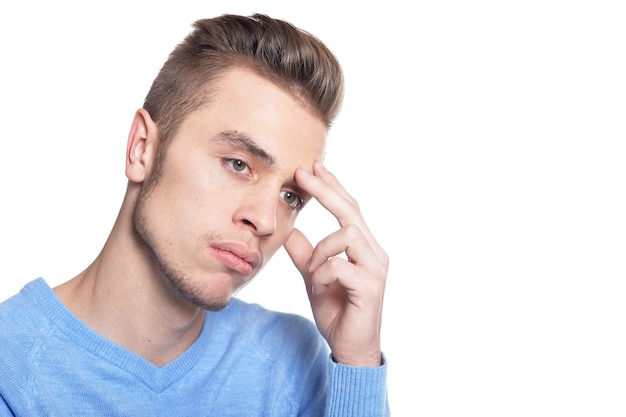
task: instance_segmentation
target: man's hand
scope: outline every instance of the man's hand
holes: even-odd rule
[[[327,171],[320,162],[315,162],[313,174],[301,168],[296,171],[296,181],[301,188],[315,198],[338,220],[340,228],[319,242],[315,248],[299,230],[295,228],[283,246],[304,278],[316,325],[329,344],[333,358],[336,362],[354,366],[374,367],[381,365],[380,334],[384,293],[389,261],[386,253],[377,243],[366,224],[357,203],[346,191],[333,174]],[[337,256],[344,253],[345,257]]]

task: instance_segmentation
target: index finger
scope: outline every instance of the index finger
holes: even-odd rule
[[[357,201],[347,192],[334,175],[327,170],[320,162],[316,162],[313,167],[314,171],[313,174],[304,169],[298,169],[295,174],[297,183],[301,188],[312,196],[336,218],[342,228],[349,224],[353,224],[359,228],[377,255],[383,260],[386,256],[384,251],[380,246],[367,225],[362,215]]]
[[[336,218],[342,227],[349,223],[354,223],[355,218],[362,219],[359,206],[355,199],[351,196],[339,182],[334,175],[327,170],[320,162],[316,162],[313,167],[314,172],[312,173],[303,168],[298,169],[295,174],[296,181],[301,188],[312,196]]]

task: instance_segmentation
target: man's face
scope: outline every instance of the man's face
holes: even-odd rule
[[[327,130],[325,124],[284,91],[253,72],[237,69],[228,71],[223,77],[208,106],[195,111],[183,122],[168,148],[160,175],[155,186],[138,197],[133,218],[136,233],[151,257],[154,269],[163,275],[184,299],[198,306],[212,310],[222,309],[237,291],[247,284],[285,241],[291,232],[301,204],[309,198],[298,188],[294,178],[295,170],[300,167],[312,170],[313,163],[323,157]]]

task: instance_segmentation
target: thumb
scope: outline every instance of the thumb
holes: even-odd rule
[[[313,247],[306,237],[298,229],[294,228],[292,232],[283,245],[287,253],[296,267],[305,278],[308,275],[307,270],[308,264],[313,252]]]

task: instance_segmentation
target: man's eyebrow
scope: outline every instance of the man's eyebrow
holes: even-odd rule
[[[266,165],[271,166],[275,165],[275,158],[263,149],[248,135],[237,131],[230,130],[226,131],[223,131],[217,134],[213,139],[215,141],[224,143],[235,147],[244,149],[263,160]]]

